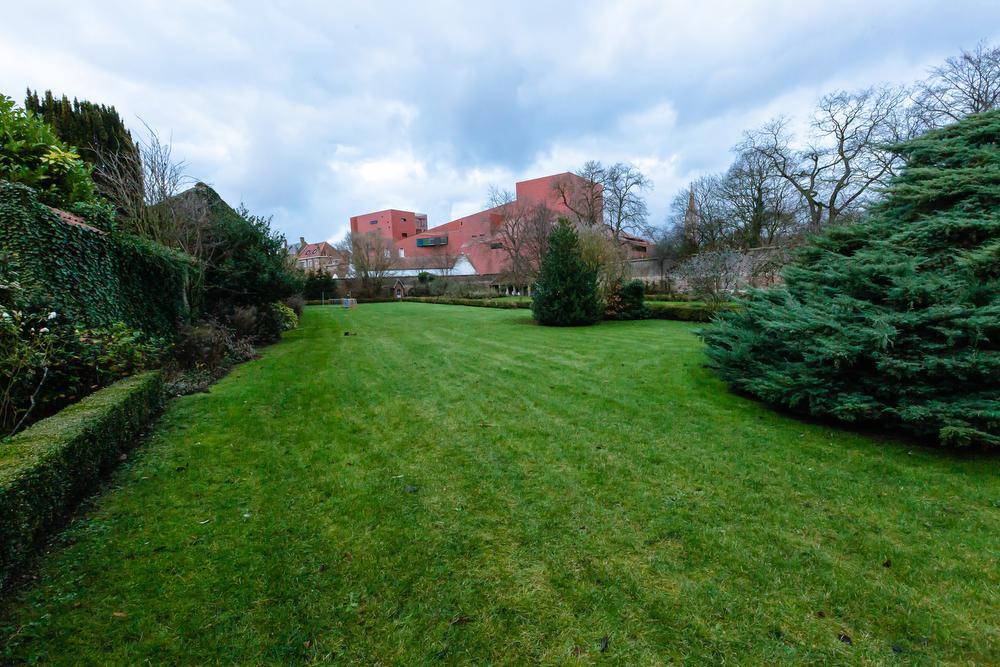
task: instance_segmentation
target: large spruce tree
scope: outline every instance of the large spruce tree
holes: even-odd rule
[[[737,311],[725,313],[703,332],[710,358],[723,377],[736,388],[783,407],[851,422],[897,426],[934,443],[1000,447],[1000,112],[988,112],[926,134],[899,147],[907,165],[890,186],[886,199],[858,224],[833,228],[812,241],[785,271],[785,288],[750,292]]]
[[[599,297],[597,273],[585,263],[582,257],[577,233],[567,220],[562,219],[550,235],[546,254],[543,260],[533,294],[532,309],[534,317],[540,324],[554,326],[572,326],[592,324],[601,318],[602,310]]]

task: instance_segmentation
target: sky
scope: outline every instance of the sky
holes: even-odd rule
[[[144,122],[172,141],[175,156],[186,159],[190,176],[211,185],[230,203],[273,218],[273,225],[291,240],[341,239],[352,216],[391,207],[426,213],[432,226],[484,208],[491,185],[513,190],[515,181],[578,169],[587,159],[633,162],[654,182],[647,194],[651,223],[662,224],[673,196],[697,176],[726,168],[743,133],[780,114],[805,120],[821,94],[885,83],[908,84],[962,49],[1000,41],[1000,1],[841,0],[837,2],[676,0],[449,2],[275,2],[206,0],[61,2],[36,0],[6,5],[0,25],[0,92],[22,102],[26,87],[115,106],[135,135]]]

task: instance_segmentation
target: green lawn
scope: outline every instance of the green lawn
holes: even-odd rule
[[[961,456],[805,423],[730,394],[707,368],[692,325],[661,321],[609,323],[579,330],[535,327],[526,312],[404,302],[306,310],[302,328],[204,393],[172,403],[151,440],[138,450],[42,560],[36,581],[15,592],[0,614],[0,660],[72,663],[353,662],[370,664],[576,662],[745,664],[801,663],[1000,663],[1000,478],[997,458]]]

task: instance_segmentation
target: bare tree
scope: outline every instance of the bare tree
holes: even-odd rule
[[[959,56],[948,58],[944,64],[931,69],[927,79],[916,84],[913,96],[914,110],[924,127],[935,127],[960,120],[968,115],[1000,108],[1000,47],[989,47],[980,42],[973,51],[963,50]]]
[[[201,234],[197,226],[192,227],[186,217],[192,212],[183,210],[172,210],[170,203],[185,187],[195,180],[186,174],[187,162],[173,158],[171,140],[162,140],[154,129],[142,121],[146,135],[137,142],[135,151],[99,151],[95,170],[102,193],[117,209],[124,227],[133,233],[172,247],[176,247],[197,257],[201,256],[197,247]]]
[[[388,275],[395,267],[397,262],[393,254],[393,246],[391,240],[377,233],[349,233],[336,245],[336,249],[350,258],[350,276],[357,280],[363,293],[374,296],[381,293]]]
[[[731,218],[729,227],[732,245],[745,249],[772,245],[782,237],[786,237],[794,230],[796,213],[802,200],[790,182],[780,176],[774,168],[773,163],[760,153],[753,151],[740,152],[719,183],[719,191]]]
[[[573,172],[579,179],[560,179],[554,183],[553,188],[557,200],[572,214],[572,221],[579,227],[592,227],[600,224],[604,218],[603,189],[606,176],[606,170],[600,162],[591,160],[586,162],[580,170]]]
[[[692,197],[696,216],[693,242],[694,247],[687,250],[716,250],[738,246],[736,239],[738,232],[733,220],[733,216],[725,197],[724,184],[725,178],[724,174],[710,174],[698,178],[689,187],[677,193],[671,203],[668,218],[668,225],[678,230],[677,236],[683,239],[686,233],[684,228]]]
[[[604,219],[613,239],[618,242],[622,233],[626,233],[644,236],[651,234],[651,228],[648,224],[648,210],[643,193],[652,187],[652,182],[633,165],[626,163],[617,163],[604,169],[604,179],[602,185],[602,192],[604,208]]]
[[[489,207],[495,209],[500,219],[489,242],[492,248],[502,250],[507,259],[504,278],[512,284],[525,286],[529,285],[535,280],[548,246],[548,237],[555,222],[555,213],[542,203],[526,204],[518,202],[513,193],[493,187],[490,192]]]
[[[759,130],[748,133],[739,150],[757,153],[765,158],[773,169],[796,189],[805,201],[810,226],[814,228],[835,223],[845,213],[866,207],[876,187],[886,184],[901,160],[888,146],[904,138],[912,130],[906,116],[904,90],[878,86],[854,93],[838,92],[824,96],[819,103],[811,124],[811,130],[802,149],[795,149],[788,119],[776,118]]]

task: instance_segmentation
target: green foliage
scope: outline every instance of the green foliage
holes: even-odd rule
[[[403,300],[413,302],[480,307],[506,309],[530,309],[532,305],[531,300],[466,298],[450,297],[407,297]]]
[[[302,293],[305,299],[313,300],[332,299],[338,298],[338,287],[336,279],[326,271],[310,271],[306,273]]]
[[[32,190],[22,185],[0,182],[0,254],[5,258],[4,271],[10,280],[15,276],[30,300],[37,300],[60,314],[64,321],[85,328],[108,326],[120,322],[151,335],[170,336],[179,322],[187,318],[188,309],[185,299],[185,286],[191,259],[149,241],[121,233],[100,234],[92,230],[64,223],[56,214],[40,202]]]
[[[271,218],[254,215],[242,207],[234,210],[210,187],[203,183],[199,183],[169,202],[178,210],[203,212],[202,246],[211,249],[209,254],[201,258],[203,271],[192,299],[200,316],[225,318],[233,308],[243,306],[256,306],[259,310],[303,290],[303,278],[301,272],[289,265],[283,236],[271,229]]]
[[[898,148],[908,165],[890,186],[887,200],[859,224],[834,228],[814,240],[785,271],[786,288],[751,292],[737,311],[725,313],[703,333],[713,363],[734,387],[779,405],[848,422],[871,422],[895,426],[945,445],[1000,446],[1000,112],[990,112],[929,133]]]
[[[49,90],[40,98],[37,92],[29,89],[26,94],[24,110],[35,114],[51,127],[60,140],[66,144],[77,147],[81,159],[90,165],[97,165],[102,155],[118,154],[120,164],[133,165],[137,172],[134,176],[137,182],[141,182],[140,163],[137,147],[114,106],[108,106],[75,99],[71,102],[65,95],[57,99]],[[100,188],[100,175],[95,173],[94,178]]]
[[[296,329],[298,326],[298,317],[293,309],[289,306],[283,303],[276,303],[271,306],[280,320],[282,332]]]
[[[174,348],[174,360],[183,369],[203,369],[211,371],[228,368],[231,364],[230,354],[234,347],[235,339],[232,330],[215,322],[205,322],[192,325],[185,325],[180,328]]]
[[[563,218],[550,235],[548,249],[541,266],[537,283],[533,292],[532,311],[535,318],[540,324],[552,326],[571,326],[592,324],[598,321],[602,315],[596,271],[589,267],[582,258],[577,231]]]
[[[158,367],[166,354],[168,346],[165,340],[148,336],[121,323],[95,328],[79,328],[44,305],[19,303],[12,307],[0,305],[0,437],[48,416],[102,387],[142,370]]]
[[[632,280],[622,284],[617,282],[616,289],[609,291],[605,300],[605,318],[613,320],[636,320],[650,318],[650,311],[644,304],[644,284],[638,280]]]
[[[666,301],[653,301],[644,303],[651,319],[657,319],[700,322],[710,322],[719,311],[719,307],[701,302],[689,301],[670,302]],[[732,305],[728,304],[723,308],[732,308]]]
[[[114,465],[121,453],[133,445],[141,430],[158,410],[162,401],[162,379],[157,371],[131,377],[92,395],[0,444],[0,585],[5,584],[31,554],[41,538],[98,482],[102,473]]]
[[[81,201],[92,202],[96,200],[90,167],[83,162],[73,148],[63,143],[49,125],[36,115],[18,108],[10,98],[0,95],[0,182],[5,181],[26,185],[37,191],[39,200],[47,205],[64,208]]]

